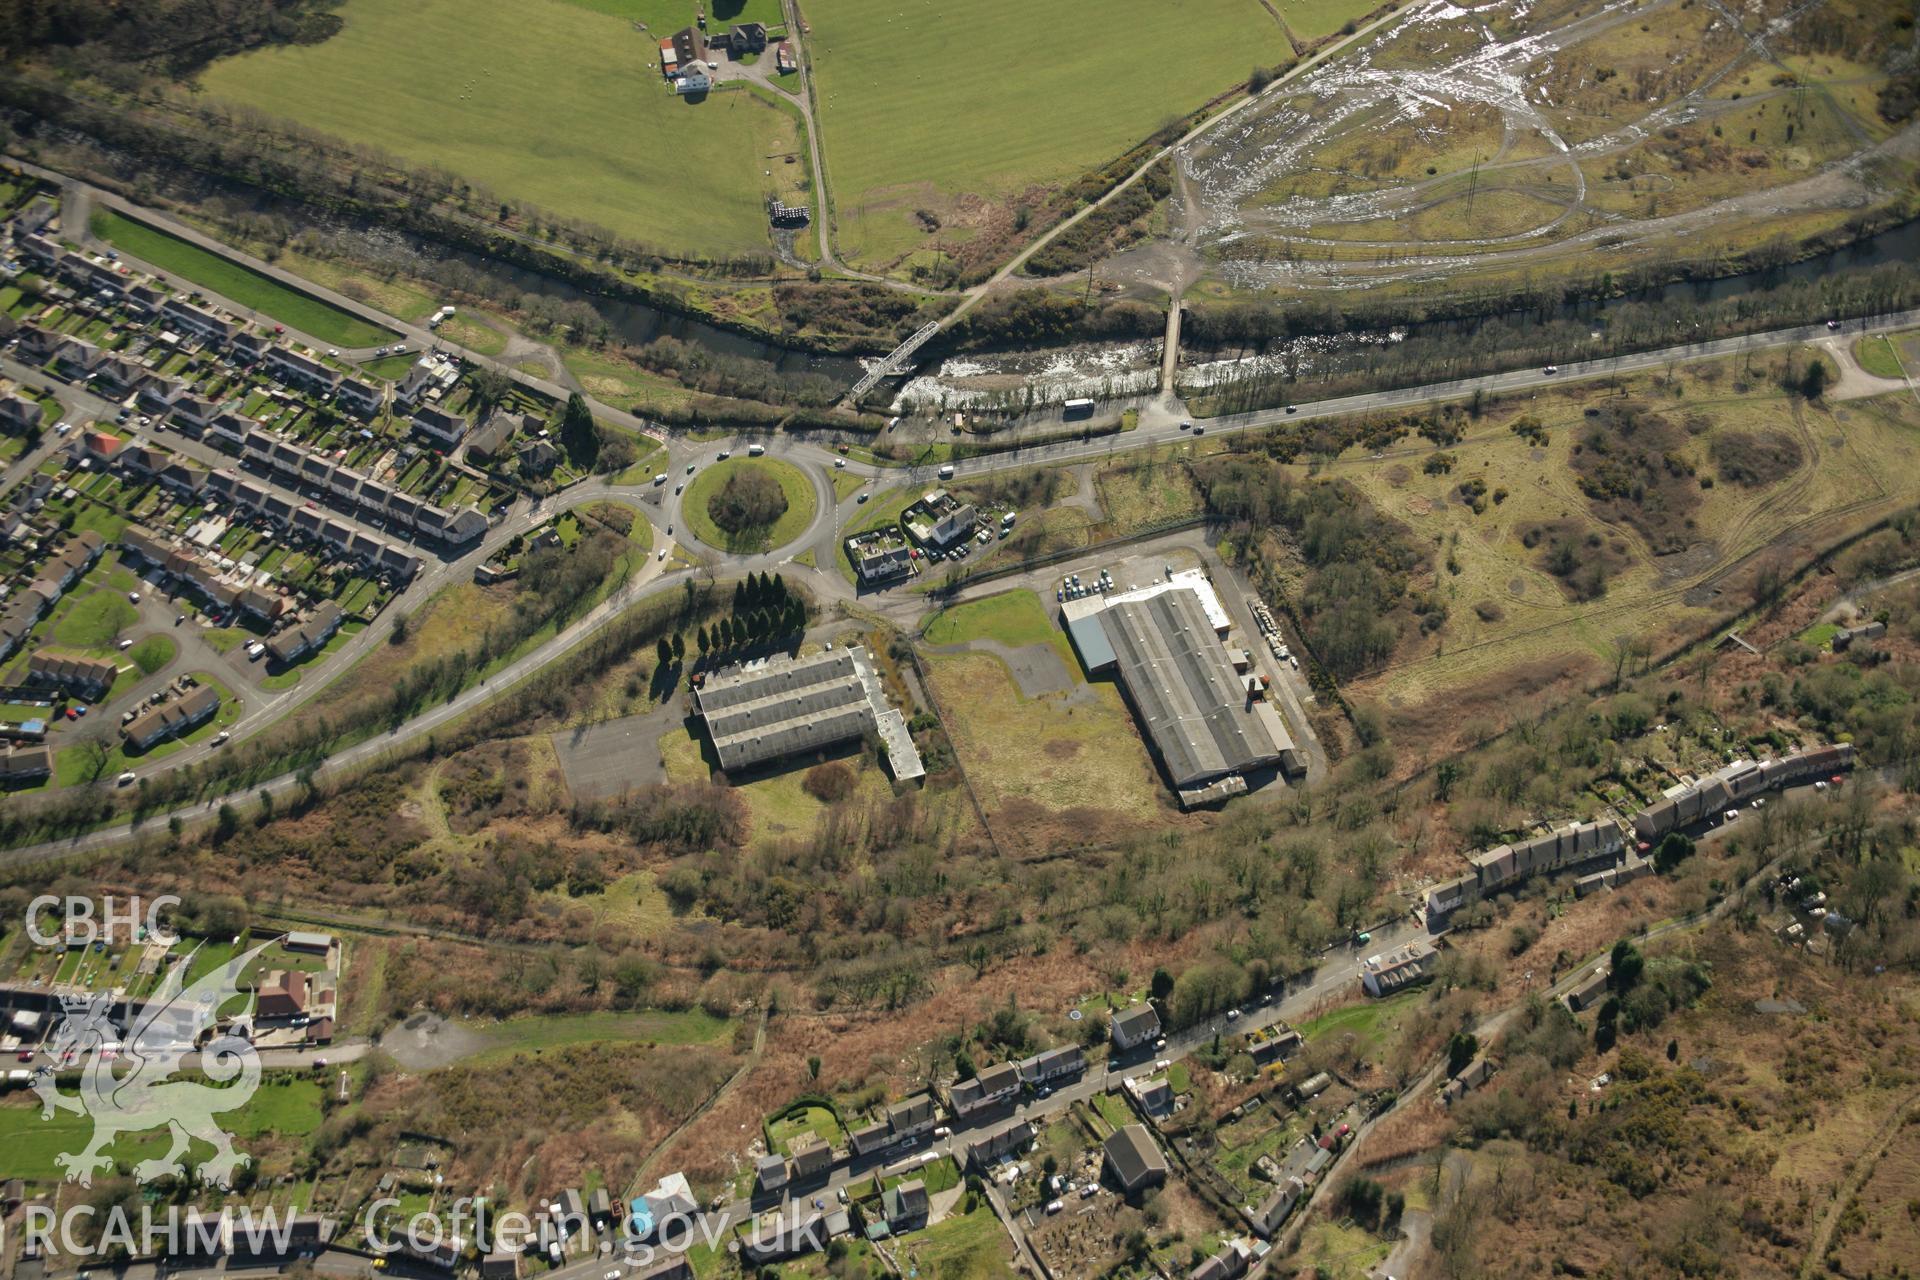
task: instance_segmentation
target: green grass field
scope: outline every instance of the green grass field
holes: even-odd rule
[[[1896,350],[1893,337],[1882,335],[1874,335],[1861,338],[1855,343],[1854,354],[1863,371],[1877,377],[1898,379],[1906,376],[1906,371]]]
[[[1147,0],[1115,0],[1097,10],[1097,29],[1079,39],[1039,40],[1040,32],[1067,12],[1037,11],[1017,0],[978,0],[968,6],[892,0],[836,0],[806,11],[813,30],[809,47],[842,255],[873,261],[889,261],[924,241],[914,214],[924,208],[947,220],[961,194],[1004,200],[1031,186],[1058,184],[1106,163],[1161,127],[1246,78],[1252,66],[1283,62],[1292,52],[1283,32],[1256,0],[1191,0],[1175,6]]]
[[[446,168],[505,197],[523,200],[668,250],[702,252],[764,251],[769,242],[762,202],[768,156],[793,149],[793,118],[742,91],[715,92],[699,103],[675,97],[658,71],[658,40],[691,20],[691,9],[664,2],[571,4],[563,0],[350,0],[339,9],[345,29],[319,45],[275,47],[223,61],[202,76],[207,94],[288,117],[312,129],[383,149],[415,164]],[[751,0],[755,11],[771,22],[772,0]],[[713,11],[731,21],[739,9],[731,3]],[[634,28],[636,14],[650,30]]]
[[[1045,643],[1054,647],[1071,672],[1078,665],[1064,632],[1053,623],[1036,593],[1021,588],[945,609],[928,622],[924,636],[929,644],[953,644],[975,639],[992,639],[1013,648]]]
[[[111,651],[120,633],[138,622],[138,609],[117,591],[102,588],[81,599],[61,617],[54,629],[53,638],[57,644],[90,650]]]
[[[687,486],[681,506],[683,518],[693,535],[708,546],[723,549],[772,549],[782,546],[801,535],[812,524],[817,508],[813,485],[807,476],[792,464],[769,458],[733,458],[706,466]],[[788,505],[786,511],[765,535],[744,542],[717,526],[709,512],[709,503],[722,492],[728,477],[740,471],[760,470],[777,478]]]
[[[713,1044],[725,1038],[733,1024],[728,1020],[695,1008],[682,1011],[653,1010],[634,1013],[596,1013],[520,1018],[505,1021],[484,1031],[491,1044],[480,1055],[485,1061],[573,1045],[611,1040],[650,1042],[665,1045]]]
[[[808,1133],[831,1146],[844,1145],[845,1135],[841,1126],[831,1111],[821,1106],[809,1105],[793,1111],[767,1126],[768,1132],[775,1149],[784,1154],[790,1154],[797,1139]]]
[[[0,1106],[0,1144],[7,1152],[8,1174],[37,1182],[57,1182],[63,1174],[55,1160],[60,1154],[81,1152],[92,1136],[92,1119],[64,1113],[42,1122],[37,1098],[18,1091],[5,1106]],[[292,1138],[313,1132],[321,1121],[321,1086],[313,1080],[271,1080],[263,1084],[243,1107],[216,1117],[237,1138],[243,1139],[269,1133]],[[131,1161],[163,1155],[167,1146],[166,1130],[157,1128],[141,1134],[125,1134],[106,1150],[117,1160]],[[191,1154],[204,1160],[212,1149],[196,1145]]]
[[[129,656],[142,673],[150,675],[158,671],[172,661],[177,651],[177,646],[170,636],[152,635],[138,642],[129,652]]]
[[[254,310],[323,342],[349,348],[374,345],[392,338],[391,333],[219,255],[106,209],[93,213],[92,232],[136,258],[187,279],[241,307]]]

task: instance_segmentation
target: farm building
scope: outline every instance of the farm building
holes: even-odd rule
[[[710,65],[703,61],[694,61],[681,67],[678,74],[674,79],[675,93],[684,96],[702,94],[710,90],[713,84]]]
[[[727,34],[730,51],[736,57],[763,52],[768,44],[768,34],[766,26],[762,23],[750,21],[734,25]]]
[[[1278,712],[1267,702],[1251,697],[1235,673],[1220,636],[1229,623],[1210,585],[1199,575],[1180,575],[1135,592],[1070,600],[1063,612],[1066,627],[1090,675],[1113,666],[1170,782],[1179,793],[1202,793],[1209,785],[1247,771],[1286,766],[1295,759],[1295,744]]]
[[[723,770],[742,769],[871,735],[882,744],[896,780],[923,777],[924,770],[900,712],[888,705],[880,679],[864,649],[853,646],[800,658],[780,656],[748,663],[705,677],[696,693],[697,706]]]
[[[704,63],[708,57],[709,50],[704,33],[694,27],[687,27],[660,41],[660,54],[663,74],[670,79],[678,79],[693,63]]]

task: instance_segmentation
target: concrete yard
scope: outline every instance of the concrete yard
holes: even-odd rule
[[[672,703],[644,713],[562,731],[551,736],[566,783],[576,800],[610,799],[632,789],[668,782],[658,749],[660,736],[682,726],[686,718],[680,707]]]

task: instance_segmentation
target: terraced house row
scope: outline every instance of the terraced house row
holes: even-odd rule
[[[283,439],[253,422],[238,439],[243,459],[299,482],[322,496],[329,506],[344,513],[367,512],[392,522],[401,528],[452,547],[467,545],[480,537],[490,525],[487,517],[472,505],[452,510],[411,495],[305,447]],[[216,432],[223,435],[238,428],[238,422],[216,422]]]
[[[1641,847],[1628,851],[1626,828],[1610,818],[1568,826],[1525,840],[1500,845],[1468,856],[1471,872],[1429,888],[1423,901],[1430,925],[1439,925],[1455,910],[1536,876],[1614,864],[1626,851],[1628,872],[1645,870],[1640,853],[1667,834],[1694,822],[1716,817],[1730,807],[1765,792],[1850,768],[1855,754],[1851,743],[1799,750],[1770,761],[1738,760],[1698,781],[1677,784],[1632,819],[1632,830]],[[1608,870],[1581,878],[1582,892],[1606,880]]]

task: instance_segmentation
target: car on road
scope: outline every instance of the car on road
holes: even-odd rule
[[[664,561],[666,553],[666,547],[659,548],[656,558],[657,562]]]
[[[686,474],[691,475],[695,473],[697,464],[689,464],[686,468]]]
[[[1171,1059],[1165,1058],[1161,1058],[1155,1061],[1153,1068],[1156,1071],[1164,1071],[1170,1069],[1172,1063]]]
[[[1730,808],[1724,812],[1722,816],[1723,822],[1732,822],[1739,816],[1740,810],[1737,808]]]
[[[1205,427],[1201,425],[1194,425],[1192,434],[1196,436],[1204,435],[1206,431]]]
[[[177,615],[175,621],[174,625],[181,625],[186,619],[186,615],[183,613]]]
[[[1243,1015],[1243,1011],[1238,1008],[1232,1008],[1227,1011],[1226,1017],[1228,1021],[1238,1021]]]
[[[137,775],[132,771],[124,771],[117,777],[117,785],[122,786],[130,785],[136,781]]]
[[[1372,939],[1370,932],[1364,932],[1355,933],[1352,944],[1356,947],[1363,947],[1369,944]]]
[[[33,1057],[33,1051],[29,1050],[23,1050],[17,1054],[17,1061],[24,1062],[30,1062]]]
[[[622,1273],[620,1269],[614,1268],[605,1273],[603,1280],[620,1280]]]
[[[942,1139],[951,1137],[952,1130],[946,1126],[938,1126],[933,1131],[933,1136],[937,1139]]]
[[[404,342],[400,344],[395,344],[392,348],[393,354],[405,354],[409,348]]]
[[[338,358],[341,354],[339,349],[335,348],[329,348],[326,353],[329,357]]]
[[[849,1203],[849,1197],[845,1186],[844,1185],[836,1189],[837,1197],[840,1204],[845,1205]]]
[[[1836,319],[1829,319],[1826,323],[1826,327],[1831,331],[1839,330],[1840,322]]]
[[[1290,404],[1284,407],[1287,414],[1296,414],[1298,411],[1298,407]]]
[[[118,642],[118,647],[121,651],[125,651],[133,647],[133,640],[129,639],[123,639]]]
[[[132,603],[138,604],[141,598],[139,592],[131,590],[128,594],[128,600]]]
[[[1764,797],[1757,797],[1751,801],[1749,807],[1756,809],[1763,808],[1767,802]]]
[[[1823,792],[1827,790],[1829,785],[1825,780],[1817,781],[1813,784],[1815,792]]]
[[[1182,421],[1179,425],[1179,429],[1183,431],[1191,430],[1193,426],[1192,422],[1188,421]]]
[[[847,464],[845,458],[835,458],[834,465],[836,469],[844,469]]]
[[[245,650],[249,660],[258,660],[266,651],[265,643],[255,640],[247,644]]]
[[[1552,375],[1557,374],[1558,369],[1557,365],[1549,364],[1543,367],[1543,373],[1547,375]]]
[[[866,491],[862,491],[857,496],[857,503],[862,504],[866,503],[869,499],[871,495]]]
[[[376,349],[375,356],[384,356],[389,354],[389,348],[386,346],[381,346]]]
[[[716,461],[724,461],[730,459],[730,451],[726,450],[721,450],[717,452]]]
[[[1048,1203],[1045,1210],[1047,1214],[1051,1215],[1059,1213],[1064,1207],[1064,1202],[1060,1199],[1056,1198]]]
[[[78,710],[74,707],[70,706],[65,711],[66,718],[71,721],[79,718]],[[1823,787],[1825,784],[1818,784]]]
[[[1154,1047],[1156,1051],[1165,1050],[1167,1043],[1166,1037],[1160,1037],[1154,1043]]]
[[[230,739],[230,732],[223,730],[210,740],[210,746],[215,747],[221,746]]]

